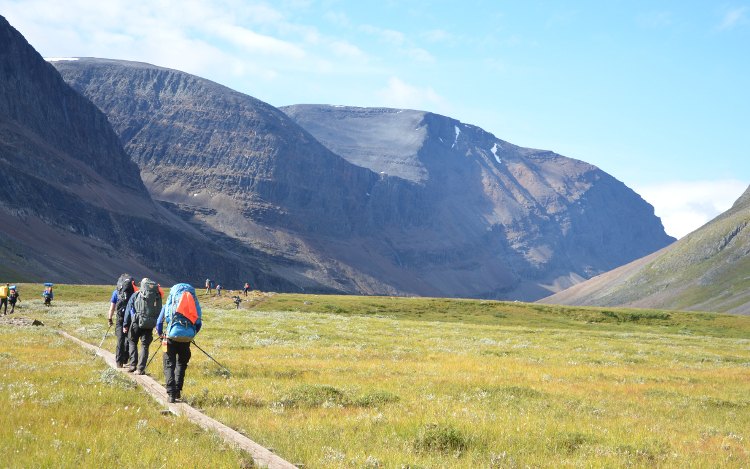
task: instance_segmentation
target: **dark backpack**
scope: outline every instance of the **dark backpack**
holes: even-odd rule
[[[124,317],[125,309],[130,298],[135,291],[134,284],[134,279],[128,274],[122,274],[118,280],[116,289],[118,298],[116,304],[116,309],[118,317],[120,318]]]
[[[135,319],[139,329],[153,329],[156,325],[162,306],[162,299],[158,284],[148,278],[144,278],[141,282],[139,291],[134,301]]]

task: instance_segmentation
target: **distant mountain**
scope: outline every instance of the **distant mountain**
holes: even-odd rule
[[[205,235],[153,202],[140,177],[139,170],[126,153],[104,114],[89,101],[67,85],[53,66],[46,62],[4,18],[0,16],[0,159],[3,169],[3,179],[0,185],[0,254],[0,274],[8,281],[91,282],[114,283],[121,272],[128,271],[135,275],[149,275],[166,284],[178,280],[199,282],[209,273],[228,277],[251,278],[252,270],[245,268],[255,257],[238,260],[233,252],[215,248]],[[276,286],[285,286],[284,279],[276,279]]]
[[[133,159],[152,196],[200,230],[274,257],[269,270],[292,281],[299,289],[374,294],[399,294],[534,299],[658,249],[671,242],[649,205],[619,182],[592,166],[551,153],[518,148],[472,126],[445,117],[413,111],[300,106],[286,109],[303,127],[272,106],[212,82],[185,73],[146,64],[100,59],[54,62],[66,81],[104,111]],[[305,120],[305,111],[319,113]],[[316,120],[320,127],[309,126],[309,120]]]
[[[580,305],[623,306],[711,311],[750,314],[750,187],[730,209],[699,229],[666,248],[655,253],[544,299],[542,303]]]
[[[380,173],[410,181],[418,187],[422,200],[429,201],[430,224],[440,227],[440,239],[433,242],[453,247],[454,261],[462,260],[468,267],[461,277],[475,285],[484,285],[483,296],[508,297],[529,299],[562,288],[656,250],[674,241],[664,230],[652,207],[634,192],[608,174],[589,164],[550,152],[514,146],[477,127],[446,117],[421,111],[317,105],[297,105],[281,108],[325,145],[351,162]],[[515,283],[509,290],[506,283],[483,275],[490,268],[504,271]]]

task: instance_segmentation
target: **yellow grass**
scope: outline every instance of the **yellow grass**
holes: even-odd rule
[[[352,467],[750,467],[750,318],[686,313],[601,311],[491,302],[280,295],[246,302],[236,311],[229,301],[203,297],[205,325],[196,342],[233,372],[229,378],[195,346],[184,393],[187,400],[291,461],[305,464],[305,468]],[[105,330],[106,297],[101,303],[82,304],[62,302],[47,311],[30,307],[45,323],[62,327],[90,342],[98,343]],[[158,377],[162,371],[152,364],[149,372]],[[286,302],[287,309],[264,310],[271,304],[277,308]]]

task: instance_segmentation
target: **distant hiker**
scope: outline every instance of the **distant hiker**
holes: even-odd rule
[[[6,283],[4,286],[0,286],[0,309],[4,309],[3,315],[7,315],[8,298],[10,290],[10,286]]]
[[[232,298],[236,306],[236,309],[239,309],[240,304],[242,300],[241,299],[239,296],[232,296]]]
[[[108,318],[109,324],[112,325],[113,321],[113,317],[116,312],[115,331],[117,342],[116,340],[115,360],[118,368],[122,368],[129,359],[128,343],[127,336],[123,331],[123,326],[125,311],[128,303],[135,290],[135,282],[131,275],[124,273],[118,279],[116,287],[112,294],[110,301],[110,306]]]
[[[11,310],[9,314],[13,314],[15,309],[16,301],[20,301],[18,289],[15,285],[10,287],[10,291],[8,296],[8,300],[11,306]]]
[[[180,399],[183,386],[186,369],[191,356],[190,344],[195,336],[200,330],[202,325],[201,315],[201,308],[193,287],[188,284],[180,283],[173,286],[157,320],[156,329],[166,347],[163,357],[165,384],[169,402],[173,403]]]
[[[243,290],[244,296],[247,296],[250,289],[250,286],[248,282],[247,281],[244,285]]]
[[[127,334],[129,351],[129,366],[128,371],[140,375],[144,375],[149,353],[149,347],[153,339],[153,328],[155,327],[162,308],[162,299],[159,284],[147,278],[142,278],[140,285],[140,289],[131,296],[126,307],[122,329],[123,334]],[[141,344],[140,358],[138,350],[138,342],[140,338]]]
[[[45,290],[43,291],[42,296],[44,299],[44,305],[48,307],[52,306],[51,305],[51,301],[54,299],[54,295],[51,284],[45,284]]]
[[[220,298],[222,289],[223,288],[221,284],[217,284],[216,288],[217,296],[219,296]]]
[[[210,295],[212,287],[212,283],[213,283],[208,277],[205,282],[206,294],[208,294]]]

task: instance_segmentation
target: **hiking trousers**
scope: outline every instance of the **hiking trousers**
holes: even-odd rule
[[[1,310],[4,306],[4,313],[2,314],[7,314],[8,299],[7,297],[5,298],[0,298],[0,308]]]
[[[180,398],[183,386],[185,373],[189,361],[191,357],[190,342],[177,342],[167,339],[167,350],[163,355],[163,360],[165,380],[165,386],[167,394],[176,398]]]
[[[128,339],[127,334],[122,332],[124,318],[118,314],[116,319],[115,330],[116,336],[117,342],[116,340],[115,360],[118,364],[122,365],[128,362],[129,357],[128,348]]]
[[[128,333],[129,361],[130,368],[136,367],[139,371],[144,372],[147,364],[149,351],[149,347],[153,340],[153,329],[138,329],[134,334]],[[140,349],[140,353],[139,355],[138,346],[139,338],[141,344]]]

